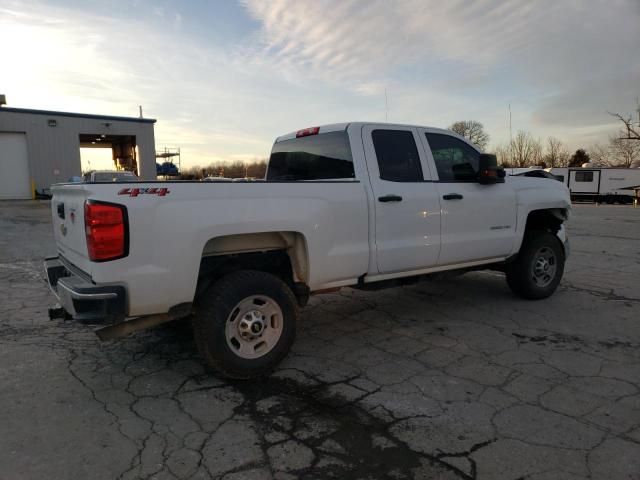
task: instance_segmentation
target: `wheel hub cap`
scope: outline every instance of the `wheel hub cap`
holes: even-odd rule
[[[547,247],[543,247],[538,250],[534,256],[532,278],[535,284],[539,287],[546,287],[554,280],[557,268],[557,261],[555,253],[553,250]]]
[[[238,324],[238,332],[242,338],[251,340],[261,335],[266,327],[264,320],[264,316],[259,310],[254,310],[249,312],[241,318]]]
[[[271,351],[281,337],[283,326],[283,317],[281,309],[275,301],[269,297],[261,295],[254,295],[246,298],[238,303],[231,312],[226,323],[225,333],[228,345],[235,354],[242,358],[249,359],[259,358]]]

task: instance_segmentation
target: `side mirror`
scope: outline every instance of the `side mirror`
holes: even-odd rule
[[[480,154],[479,159],[479,171],[477,175],[477,182],[484,185],[499,183],[504,183],[505,173],[503,168],[497,166],[497,157],[492,154]]]

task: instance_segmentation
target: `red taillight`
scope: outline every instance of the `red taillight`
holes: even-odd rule
[[[316,135],[319,133],[320,127],[310,127],[312,128],[308,128],[300,130],[296,132],[296,138],[298,138],[312,135]]]
[[[92,202],[85,202],[85,228],[88,253],[90,260],[95,261],[103,261],[116,259],[126,256],[128,247],[127,242],[126,208],[124,206]]]

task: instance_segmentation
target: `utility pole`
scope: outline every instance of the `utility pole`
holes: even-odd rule
[[[384,90],[385,96],[385,124],[388,120],[388,102],[387,91],[386,86]]]
[[[513,147],[512,126],[512,117],[511,106],[509,102],[508,104],[509,120],[509,130],[510,136],[509,151],[510,161],[513,167]]]
[[[511,144],[513,140],[512,135],[512,117],[511,106],[509,102],[508,106],[509,118],[509,126],[510,140],[510,144]]]

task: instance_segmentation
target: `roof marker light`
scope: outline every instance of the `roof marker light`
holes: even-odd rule
[[[316,135],[319,133],[320,127],[311,127],[309,128],[303,129],[296,132],[296,138],[298,138],[312,135]]]

